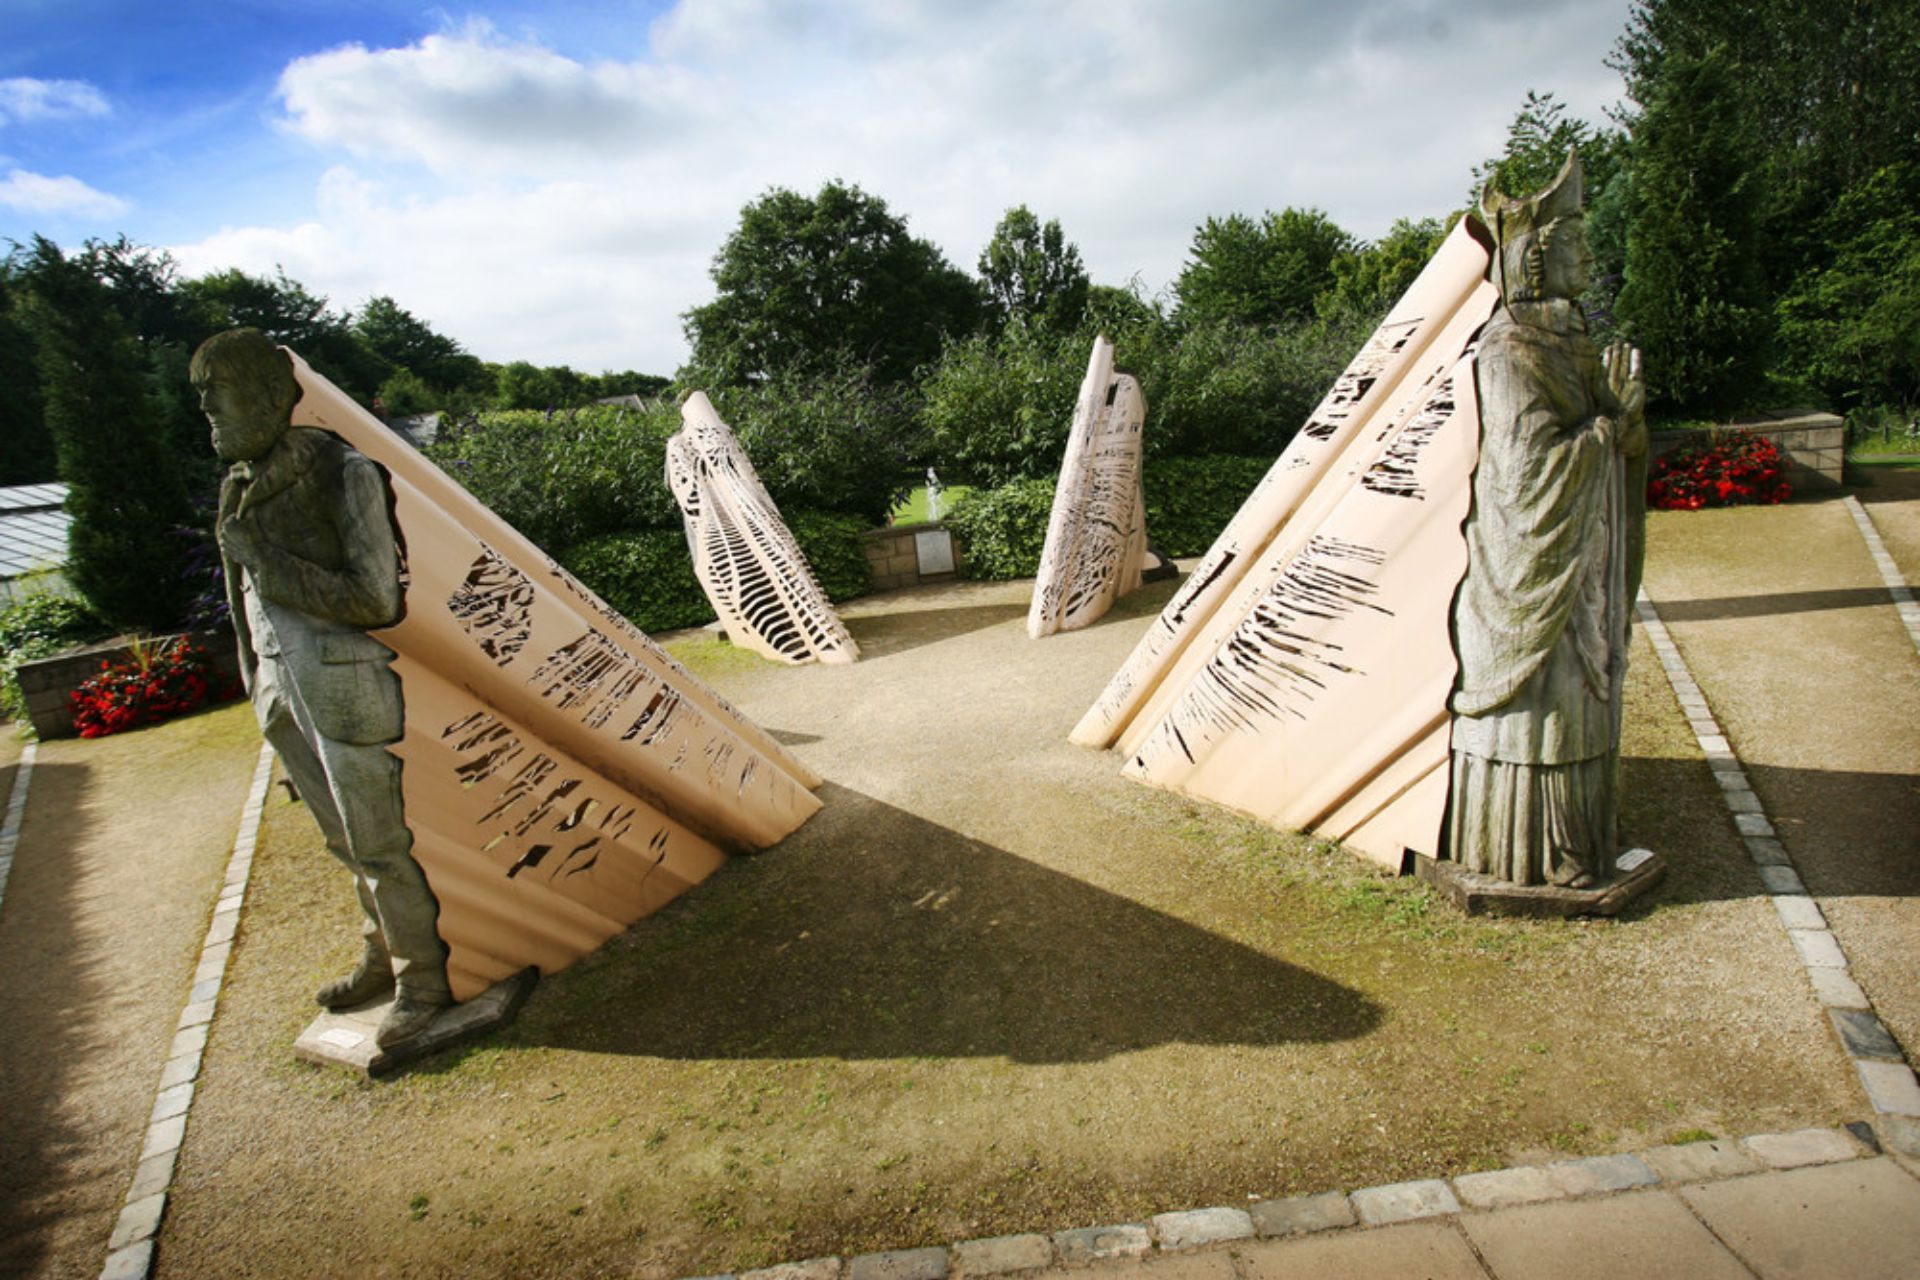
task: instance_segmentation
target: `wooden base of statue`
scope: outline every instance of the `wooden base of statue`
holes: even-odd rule
[[[1544,885],[1522,886],[1461,868],[1457,863],[1414,855],[1413,873],[1468,915],[1495,915],[1543,918],[1568,918],[1578,916],[1612,916],[1660,882],[1668,869],[1664,859],[1648,850],[1638,848],[1620,856],[1612,876],[1586,888],[1578,889]]]
[[[384,1077],[415,1061],[475,1039],[511,1023],[540,977],[538,969],[530,967],[492,986],[477,997],[448,1007],[422,1032],[391,1048],[381,1049],[375,1041],[376,1030],[394,1001],[392,996],[348,1010],[323,1012],[309,1024],[293,1046],[296,1057],[320,1065],[343,1069],[366,1078]]]

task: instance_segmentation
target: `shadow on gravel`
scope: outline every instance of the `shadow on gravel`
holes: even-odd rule
[[[1911,834],[1920,828],[1920,778],[1906,775],[1799,769],[1746,765],[1747,776],[1813,894],[1920,897],[1920,851]],[[1670,869],[1665,881],[1624,913],[1627,919],[1665,905],[1765,896],[1765,888],[1704,760],[1621,758],[1622,844],[1644,844],[1667,857]]]
[[[1754,596],[1720,597],[1685,600],[1660,600],[1656,605],[1661,618],[1668,623],[1758,617],[1852,608],[1892,608],[1892,599],[1884,585],[1867,588],[1844,588],[1820,591],[1788,592]]]
[[[1380,1023],[1381,1008],[1351,989],[1122,897],[1026,861],[860,793],[829,784],[820,790],[827,807],[799,833],[771,852],[733,862],[713,879],[575,968],[543,982],[511,1034],[513,1040],[590,1052],[694,1059],[819,1057],[877,1059],[1001,1056],[1025,1063],[1086,1062],[1169,1042],[1248,1045],[1336,1041],[1363,1035]]]
[[[893,612],[846,618],[845,623],[861,651],[862,661],[903,653],[922,646],[947,640],[1026,616],[1028,607],[1023,604],[988,604],[979,606]]]
[[[67,846],[84,840],[84,800],[89,781],[86,767],[42,762],[32,771],[29,815],[67,814],[64,831],[70,839],[57,845],[25,839],[19,844],[0,915],[0,1028],[4,1028],[5,1048],[0,1050],[0,1276],[39,1274],[52,1248],[47,1232],[60,1216],[64,1198],[78,1185],[64,1154],[87,1143],[86,1118],[66,1105],[67,1084],[101,1042],[90,1012],[106,1007],[114,997],[81,960],[82,944],[71,926],[82,889],[66,860]]]

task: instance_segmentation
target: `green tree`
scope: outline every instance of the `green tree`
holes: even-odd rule
[[[1452,225],[1437,218],[1413,220],[1403,218],[1396,221],[1381,240],[1367,244],[1334,262],[1334,285],[1318,298],[1318,310],[1323,314],[1362,314],[1383,315],[1401,296],[1430,261]]]
[[[1335,283],[1335,263],[1356,249],[1356,240],[1320,210],[1289,208],[1256,221],[1238,213],[1223,219],[1210,218],[1195,233],[1188,260],[1174,286],[1178,302],[1176,317],[1179,322],[1224,320],[1264,327],[1311,319],[1316,299]]]
[[[1066,241],[1057,219],[1042,223],[1023,205],[1007,210],[979,258],[978,271],[985,282],[994,309],[1001,318],[1016,316],[1065,332],[1077,327],[1087,307],[1089,281],[1076,246]]]
[[[1831,263],[1804,272],[1779,304],[1781,341],[1793,369],[1845,409],[1862,404],[1912,408],[1920,403],[1920,166],[1898,165],[1881,170],[1843,195],[1822,222],[1821,233],[1834,248]]]
[[[494,407],[503,410],[549,410],[581,407],[596,398],[584,376],[567,366],[536,366],[525,360],[494,367]]]
[[[361,343],[393,371],[408,370],[427,387],[441,392],[473,388],[485,382],[483,363],[468,352],[455,340],[439,333],[385,295],[373,296],[352,318],[350,328]]]
[[[48,482],[57,479],[57,464],[53,440],[44,425],[33,338],[17,313],[24,304],[24,289],[13,257],[0,260],[0,484],[11,485]]]
[[[67,576],[98,613],[118,627],[163,630],[178,624],[192,589],[182,572],[183,545],[173,532],[192,516],[144,378],[146,363],[109,290],[82,259],[67,259],[53,243],[37,235],[25,259],[27,325],[35,338],[46,425],[56,444],[59,476],[69,487],[67,506],[72,518]]]
[[[1650,398],[1679,411],[1717,413],[1761,395],[1767,365],[1770,305],[1759,255],[1753,181],[1754,166],[1727,59],[1715,52],[1697,60],[1669,58],[1660,83],[1634,123],[1625,278],[1616,309],[1623,331],[1644,350]]]
[[[1567,108],[1552,92],[1540,93],[1530,89],[1510,126],[1503,153],[1475,167],[1470,198],[1476,204],[1487,183],[1493,180],[1498,190],[1517,196],[1543,189],[1556,177],[1570,149],[1579,151],[1588,195],[1605,188],[1622,165],[1626,136],[1617,129],[1599,129],[1567,113]]]
[[[825,374],[865,367],[881,382],[901,382],[938,356],[945,335],[970,333],[980,321],[983,303],[977,283],[949,263],[934,245],[909,235],[904,221],[889,212],[884,201],[848,184],[828,182],[812,198],[778,187],[743,208],[740,223],[718,252],[711,270],[717,298],[684,314],[693,360],[682,381],[712,386],[751,384],[779,374]]]

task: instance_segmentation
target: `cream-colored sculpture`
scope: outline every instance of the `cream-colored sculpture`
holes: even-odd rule
[[[1476,452],[1477,417],[1470,342],[1497,302],[1481,230],[1469,220],[1458,226],[1310,417],[1073,732],[1074,742],[1125,751],[1127,775],[1224,803],[1281,827],[1316,830],[1397,868],[1406,850],[1435,853],[1447,806],[1449,693],[1457,670],[1448,632],[1449,608],[1466,561],[1462,532]]]
[[[369,632],[393,652],[404,705],[404,735],[388,749],[399,759],[412,850],[436,899],[452,995],[463,1002],[530,965],[549,973],[565,967],[715,871],[730,850],[755,850],[779,841],[819,809],[819,777],[535,547],[294,355],[293,364],[302,392],[292,420],[333,433],[383,469],[392,491],[394,521],[405,556],[404,613],[396,624]]]
[[[859,658],[857,647],[814,578],[803,555],[739,443],[703,393],[696,391],[682,405],[683,427],[666,442],[667,481],[680,507],[697,577],[733,643],[776,661],[798,664],[816,659],[827,664],[847,664]]]
[[[1115,601],[1140,586],[1147,548],[1142,473],[1142,428],[1146,407],[1137,381],[1131,375],[1115,372],[1113,343],[1103,335],[1097,337],[1080,391],[1054,499],[1026,628],[1032,639],[1088,626],[1106,613]]]

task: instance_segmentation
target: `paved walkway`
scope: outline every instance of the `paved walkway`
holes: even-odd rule
[[[62,740],[38,745],[20,835],[0,912],[0,1158],[0,1276],[97,1276],[144,1139],[160,1065],[166,1056],[238,818],[259,736],[244,705],[100,741]]]
[[[1845,502],[1829,499],[1768,508],[1654,515],[1646,586],[1801,875],[1845,951],[1855,977],[1911,1060],[1920,1039],[1920,742],[1920,659]],[[1906,527],[1920,506],[1918,494],[1907,502],[1869,504],[1878,525]],[[1904,562],[1908,584],[1920,582],[1920,562]]]
[[[1864,1148],[1846,1131],[1813,1130],[1512,1170],[1256,1205],[1247,1210],[1215,1208],[1091,1230],[1011,1237],[856,1258],[824,1258],[746,1273],[739,1280],[940,1280],[1021,1273],[1024,1280],[1051,1280],[1056,1276],[1150,1276],[1157,1280],[1365,1280],[1377,1277],[1424,1277],[1430,1280],[1632,1280],[1750,1278],[1766,1280],[1909,1280],[1920,1261],[1920,1183],[1909,1167]]]

